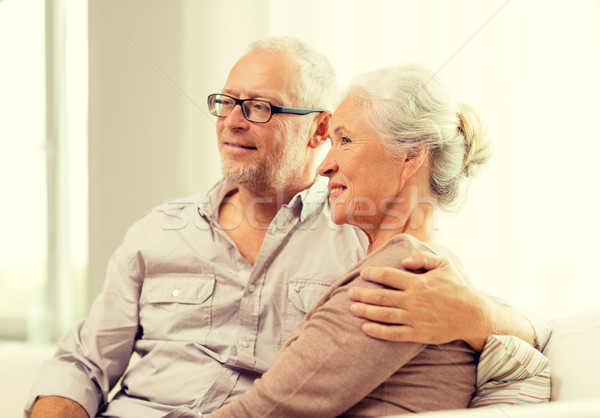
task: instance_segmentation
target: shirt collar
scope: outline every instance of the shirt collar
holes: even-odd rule
[[[294,196],[286,206],[293,209],[301,206],[300,215],[300,221],[304,222],[307,218],[320,209],[327,199],[329,194],[329,190],[327,184],[327,179],[318,175],[312,185],[308,188],[301,191]],[[238,189],[237,185],[225,179],[221,179],[198,203],[198,210],[201,215],[213,219],[217,219],[219,206],[225,197]]]
[[[201,198],[198,204],[198,211],[200,215],[216,220],[218,219],[218,210],[221,203],[225,197],[238,189],[237,185],[225,179],[221,179],[208,193]]]
[[[301,204],[300,221],[304,223],[307,218],[320,209],[327,199],[329,194],[329,190],[327,184],[327,179],[318,175],[312,185],[308,188],[296,194],[291,200],[288,206],[293,207]]]

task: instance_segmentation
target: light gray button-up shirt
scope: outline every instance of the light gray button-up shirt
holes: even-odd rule
[[[310,188],[301,192],[281,208],[271,223],[254,266],[243,258],[229,237],[218,225],[219,203],[236,187],[222,180],[204,198],[175,201],[152,211],[133,225],[110,261],[103,292],[93,304],[89,316],[61,339],[55,358],[46,362],[33,389],[29,405],[40,395],[59,395],[78,401],[91,416],[144,417],[160,416],[183,404],[200,414],[210,412],[249,389],[255,379],[265,372],[288,335],[332,282],[365,256],[366,240],[361,232],[350,226],[336,226],[330,219],[326,181],[319,177]],[[125,375],[122,384],[123,390],[107,405],[107,394],[126,369],[133,351],[142,357]]]

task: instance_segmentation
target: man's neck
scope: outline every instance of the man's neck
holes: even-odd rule
[[[303,188],[289,188],[273,190],[266,192],[256,192],[240,186],[236,195],[234,196],[243,212],[244,216],[250,224],[267,227],[276,215],[279,209],[290,201],[299,191],[303,190]]]
[[[292,199],[294,195],[303,189],[288,188],[267,193],[252,191],[242,186],[238,186],[238,191],[224,198],[219,207],[219,224],[233,241],[242,255],[250,264],[254,265],[268,229],[272,221],[281,207]]]

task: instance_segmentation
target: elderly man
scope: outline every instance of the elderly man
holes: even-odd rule
[[[102,295],[95,302],[88,317],[60,340],[56,356],[45,364],[28,403],[34,417],[139,416],[158,417],[183,404],[199,414],[210,412],[249,389],[255,379],[265,371],[288,334],[329,284],[364,256],[366,241],[358,230],[330,222],[326,183],[314,175],[320,147],[325,143],[331,116],[330,111],[334,74],[326,58],[302,42],[289,38],[271,38],[256,42],[234,66],[221,93],[209,96],[209,109],[216,117],[219,149],[222,159],[224,179],[192,205],[184,201],[154,210],[134,224],[111,259]],[[463,285],[449,279],[458,276],[442,259],[426,259],[421,253],[407,267],[441,267],[420,278],[441,287],[439,292],[427,293],[430,287],[404,286],[405,272],[387,270],[366,272],[374,280],[387,281],[404,290],[392,294],[404,309],[384,306],[379,310],[361,302],[355,306],[355,314],[398,324],[389,330],[367,323],[364,330],[374,336],[391,339],[462,339],[479,348],[490,331],[518,334],[533,342],[532,329],[521,316],[516,326],[512,310],[504,323],[488,314],[502,309]],[[121,391],[108,403],[108,393],[125,371],[133,351],[142,357],[124,376]],[[400,300],[406,294],[439,306],[433,311],[424,312]],[[378,302],[375,295],[358,288],[352,296],[365,303]],[[459,315],[469,316],[478,322],[463,322],[448,332],[446,326]],[[423,319],[423,325],[416,326],[406,318]],[[427,320],[438,313],[443,324]],[[176,220],[194,219],[183,228]]]

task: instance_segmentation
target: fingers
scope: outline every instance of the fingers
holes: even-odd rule
[[[418,252],[407,258],[402,261],[402,266],[408,269],[413,270],[424,269],[429,271],[430,270],[438,268],[442,266],[446,263],[446,258],[436,255],[432,253],[424,252]]]
[[[372,321],[391,324],[401,324],[406,323],[404,311],[396,307],[386,307],[374,306],[362,303],[353,303],[350,308],[351,312],[355,315]]]
[[[391,327],[373,323],[367,323],[362,326],[362,331],[369,336],[378,339],[389,341],[405,341],[410,337],[406,334],[410,334],[410,327],[398,326]]]
[[[419,343],[430,344],[434,343],[432,338],[416,329],[410,326],[392,326],[373,323],[365,323],[362,327],[362,331],[369,336],[378,339],[396,342],[403,342],[407,341]]]
[[[361,277],[365,280],[375,282],[400,290],[405,290],[415,274],[406,271],[388,267],[367,267],[361,271]]]
[[[399,291],[380,288],[365,288],[356,287],[349,289],[348,294],[351,299],[357,302],[361,302],[372,305],[392,307],[398,307],[401,305],[404,295]]]

